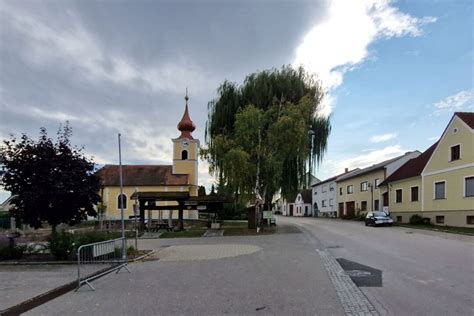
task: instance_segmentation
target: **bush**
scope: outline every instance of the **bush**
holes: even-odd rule
[[[422,216],[418,215],[419,214],[415,214],[410,217],[409,222],[412,225],[420,225],[424,223]]]
[[[363,213],[359,213],[357,217],[357,220],[360,221],[365,221],[367,214],[366,212],[361,212]]]
[[[26,246],[12,246],[14,247],[6,246],[0,246],[0,260],[18,259],[22,258],[26,250]]]
[[[70,255],[74,253],[75,249],[74,237],[71,233],[62,232],[60,233],[54,233],[50,238],[49,243],[51,254],[60,260],[67,260]]]

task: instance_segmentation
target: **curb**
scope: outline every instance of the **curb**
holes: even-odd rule
[[[73,280],[75,281],[70,282],[41,294],[3,310],[0,310],[0,316],[8,316],[19,315],[43,304],[76,289],[77,287],[77,280]],[[132,263],[143,259],[153,254],[156,251],[152,250],[147,253],[139,257],[129,260],[128,259],[128,263]],[[52,263],[46,262],[45,263],[39,262],[35,262],[33,263],[12,263],[6,264],[2,263],[2,265],[14,265],[21,264],[25,265],[29,264],[34,265],[39,265],[43,264],[47,265]],[[105,270],[100,270],[88,276],[88,278],[92,278],[95,279],[94,276],[101,277],[97,276]],[[77,262],[67,262],[71,264],[75,264]],[[52,264],[59,264],[61,263],[55,262]]]

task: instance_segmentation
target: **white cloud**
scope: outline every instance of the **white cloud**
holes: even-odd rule
[[[375,135],[370,138],[370,142],[375,143],[385,142],[389,140],[393,139],[397,137],[397,134],[393,133],[386,133],[388,134],[376,135]]]
[[[304,37],[302,43],[296,48],[296,56],[293,64],[297,66],[302,65],[311,72],[317,74],[323,85],[329,92],[343,83],[343,74],[352,70],[358,65],[365,61],[369,55],[369,45],[378,39],[407,36],[422,36],[421,26],[425,24],[435,22],[437,18],[431,17],[418,18],[402,12],[392,5],[392,0],[333,0],[328,2],[327,16],[312,28]],[[325,100],[324,114],[332,112],[333,102],[330,98]]]
[[[348,158],[344,159],[327,161],[328,169],[328,177],[344,172],[345,168],[349,168],[351,170],[357,168],[364,168],[393,158],[404,154],[410,150],[403,149],[399,144],[394,146],[388,146],[382,149],[373,150],[369,151],[362,151],[362,154]]]
[[[108,81],[135,89],[149,89],[153,91],[164,91],[183,94],[183,88],[189,85],[196,91],[207,89],[214,83],[200,67],[184,56],[176,56],[175,61],[156,65],[143,66],[138,65],[128,58],[104,48],[96,38],[83,25],[80,18],[71,11],[67,11],[67,18],[60,21],[53,19],[46,21],[25,11],[15,7],[5,5],[0,7],[1,16],[6,26],[8,25],[12,30],[20,34],[24,44],[28,47],[19,52],[25,60],[38,67],[48,67],[53,66],[71,70],[78,75],[92,81]]]
[[[433,105],[437,110],[458,111],[464,108],[469,105],[472,105],[474,95],[473,95],[472,91],[464,90],[457,93],[435,103]]]

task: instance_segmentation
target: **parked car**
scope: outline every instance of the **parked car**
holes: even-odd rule
[[[366,226],[373,225],[373,226],[382,225],[392,226],[393,222],[389,215],[384,212],[379,211],[375,211],[373,212],[369,212],[366,217],[365,220],[365,224]]]

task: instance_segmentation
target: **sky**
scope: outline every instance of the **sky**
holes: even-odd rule
[[[153,1],[149,0],[54,1],[0,0],[0,140],[24,133],[36,138],[41,127],[45,127],[53,137],[59,126],[68,120],[73,130],[72,144],[84,147],[84,153],[100,164],[118,164],[117,134],[122,133],[122,158],[124,164],[172,164],[172,139],[180,135],[176,126],[184,111],[184,94],[188,88],[190,116],[198,127],[193,134],[205,146],[204,133],[208,102],[215,98],[218,86],[225,80],[240,83],[251,73],[285,65],[302,66],[319,78],[326,92],[319,114],[331,117],[332,130],[324,159],[316,171],[316,176],[322,180],[342,172],[346,168],[365,167],[413,150],[424,151],[439,138],[454,111],[474,111],[473,82],[473,5],[471,0],[424,0],[398,1],[380,0],[284,1],[256,0]],[[205,162],[199,163],[199,183],[208,187],[214,181]],[[0,201],[8,196],[8,192],[0,191]]]

